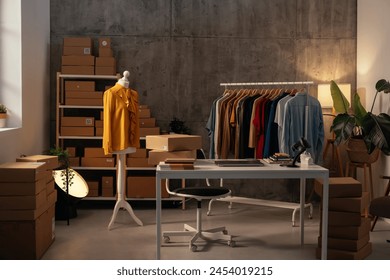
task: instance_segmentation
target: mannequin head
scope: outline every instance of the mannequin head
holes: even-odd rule
[[[127,70],[123,72],[123,76],[122,78],[118,80],[118,83],[126,88],[130,87],[129,86],[129,82],[128,78],[130,75],[129,70],[128,72]]]

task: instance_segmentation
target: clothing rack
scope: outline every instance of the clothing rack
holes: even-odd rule
[[[295,217],[296,211],[300,209],[299,204],[290,202],[280,201],[267,200],[255,198],[247,198],[236,196],[225,197],[217,200],[222,201],[230,202],[229,208],[231,208],[233,202],[237,203],[253,205],[260,205],[264,206],[284,208],[293,210],[291,222],[293,227],[295,226]],[[228,87],[247,86],[263,86],[286,85],[305,85],[307,94],[309,93],[308,88],[310,85],[314,85],[314,81],[299,81],[293,82],[284,81],[280,82],[255,82],[233,83],[220,83],[220,86]],[[305,110],[305,138],[307,138],[307,128],[309,112],[309,107],[310,106],[306,105]],[[313,212],[313,207],[311,203],[304,203],[304,208],[310,208],[309,217],[311,220]],[[207,215],[210,215],[212,206],[212,203],[216,200],[212,199],[209,203]]]
[[[224,83],[220,83],[220,86],[224,86],[226,88],[232,86],[232,87],[237,86],[249,86],[278,85],[305,85],[306,87],[306,91],[308,94],[308,86],[310,85],[314,85],[313,81],[282,81],[278,82],[244,82]],[[307,139],[307,128],[309,113],[309,108],[308,104],[305,108],[305,132],[303,137]]]

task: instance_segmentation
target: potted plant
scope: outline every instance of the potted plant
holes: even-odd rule
[[[390,155],[390,116],[385,113],[375,114],[372,113],[377,96],[381,92],[390,93],[390,83],[384,79],[380,79],[375,85],[376,93],[369,112],[361,104],[359,95],[355,93],[352,99],[351,109],[349,103],[339,88],[336,82],[332,81],[330,86],[334,109],[337,114],[332,122],[331,129],[335,135],[335,145],[339,144],[343,142],[347,142],[347,152],[352,162],[373,162],[377,160],[380,150],[386,155]],[[353,145],[358,145],[357,151],[351,151]]]
[[[0,105],[0,128],[4,128],[6,126],[7,112],[7,107],[5,105],[1,104]]]
[[[174,117],[172,121],[169,124],[170,129],[170,133],[183,134],[191,134],[191,133],[190,129],[186,126],[185,122],[175,117]]]

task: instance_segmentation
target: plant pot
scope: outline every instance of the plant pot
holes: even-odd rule
[[[7,114],[1,113],[0,114],[0,128],[2,128],[6,127]]]
[[[376,148],[375,149],[371,154],[369,154],[367,148],[363,139],[358,138],[352,138],[348,140],[346,150],[349,158],[351,162],[364,163],[372,163],[376,162],[379,156],[379,154],[380,150]]]

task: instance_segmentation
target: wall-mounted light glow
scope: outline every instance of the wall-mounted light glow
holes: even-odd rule
[[[318,99],[320,103],[322,108],[333,108],[333,102],[330,89],[330,84],[319,84],[318,87]],[[339,83],[341,84],[337,84],[341,91],[349,102],[350,102],[351,98],[351,84],[343,83]]]

